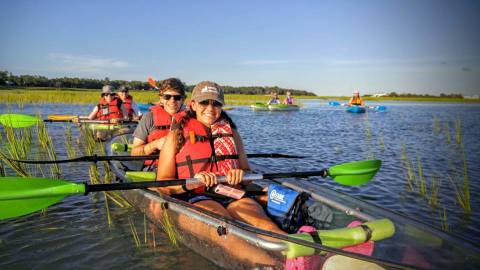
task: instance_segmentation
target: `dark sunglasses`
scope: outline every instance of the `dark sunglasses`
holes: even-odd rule
[[[164,94],[166,95],[162,95],[162,98],[166,100],[170,100],[173,97],[174,100],[177,101],[179,101],[184,98],[183,97],[182,95],[176,95]]]
[[[214,107],[217,107],[218,108],[223,106],[222,103],[219,102],[214,100],[205,100],[200,102],[199,103],[199,104],[206,107],[207,106],[210,104]]]
[[[101,95],[102,97],[107,96],[114,96],[117,94],[113,93],[102,93]]]

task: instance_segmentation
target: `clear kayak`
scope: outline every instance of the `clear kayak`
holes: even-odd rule
[[[323,269],[480,269],[480,247],[466,239],[456,237],[421,222],[324,187],[320,187],[311,181],[301,181],[294,179],[281,179],[274,182],[290,189],[309,194],[308,204],[319,203],[332,211],[327,230],[321,227],[320,236],[322,243],[314,243],[286,235],[281,235],[260,229],[250,225],[214,214],[178,199],[149,190],[136,190],[122,191],[123,196],[145,214],[154,223],[163,228],[165,224],[165,216],[169,216],[169,221],[178,240],[191,249],[221,267],[229,269],[283,269],[287,266],[292,266],[291,262],[306,257],[294,257],[303,254],[305,248],[311,250],[306,253],[318,263],[316,268]],[[375,242],[368,253],[361,252],[362,246],[358,245],[348,248],[331,247],[329,240],[330,234],[335,241],[351,241],[352,230],[346,229],[347,225],[359,221],[365,224],[373,223],[383,228],[385,224],[379,225],[385,218],[392,222],[394,230],[393,236]],[[130,176],[136,172],[140,175],[146,175],[149,180],[152,173],[137,172],[142,169],[143,161],[111,161],[112,168],[119,181],[127,182],[134,181],[147,181]],[[106,146],[109,155],[128,155],[131,135],[125,134],[113,138]],[[250,251],[248,256],[238,256],[232,250],[242,248]],[[191,230],[200,226],[206,227],[205,232],[200,235]],[[264,262],[269,261],[268,265],[256,262],[251,258],[253,254]],[[256,183],[262,186],[272,183],[265,180]],[[265,168],[254,167],[254,171],[265,172]]]

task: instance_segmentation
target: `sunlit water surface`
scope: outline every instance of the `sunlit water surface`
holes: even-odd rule
[[[237,125],[248,153],[279,153],[308,156],[304,159],[256,159],[251,161],[265,166],[272,171],[315,170],[344,162],[373,158],[381,159],[383,163],[380,171],[370,183],[360,187],[344,187],[332,181],[313,178],[309,180],[421,220],[440,228],[443,209],[447,211],[447,224],[454,234],[476,241],[480,240],[478,223],[480,219],[478,211],[480,186],[479,180],[480,172],[480,105],[432,103],[385,103],[387,112],[370,111],[365,114],[353,114],[345,112],[344,108],[326,106],[324,101],[304,101],[302,110],[294,112],[254,112],[246,107],[236,107],[229,113]],[[173,247],[164,233],[144,221],[144,216],[133,209],[126,209],[110,204],[111,224],[108,223],[103,194],[96,194],[87,196],[72,196],[49,208],[46,214],[35,213],[29,216],[0,222],[0,269],[63,269],[67,268],[100,269],[216,269],[213,264],[192,252],[185,246]],[[406,171],[402,161],[403,147],[416,172],[420,163],[428,183],[433,178],[438,180],[440,186],[439,195],[440,205],[436,210],[430,207],[427,199],[419,195],[418,190],[411,192],[407,189]],[[28,113],[86,115],[92,106],[60,105],[26,105],[22,108],[0,104],[0,114],[8,111]],[[472,214],[466,216],[456,201],[452,180],[461,184],[464,157],[467,162]],[[62,164],[62,178],[78,182],[88,181],[88,164],[82,163]],[[66,158],[65,142],[65,128],[67,124],[57,123],[48,125],[59,159]],[[461,142],[464,148],[464,156],[455,138],[455,120],[461,123]],[[136,247],[131,228],[132,224],[136,228],[141,243],[140,247]],[[453,177],[453,170],[460,172],[461,177]],[[156,232],[153,244],[152,229]],[[74,138],[79,134],[73,129]]]

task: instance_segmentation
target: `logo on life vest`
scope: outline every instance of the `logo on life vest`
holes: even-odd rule
[[[279,193],[275,190],[273,190],[270,194],[272,201],[279,204],[285,204],[285,194]]]
[[[201,93],[214,93],[218,94],[218,92],[217,88],[210,86],[204,86],[206,87],[202,88]]]

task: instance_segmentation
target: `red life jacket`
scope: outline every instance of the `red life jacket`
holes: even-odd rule
[[[134,116],[134,112],[132,108],[133,97],[129,95],[128,95],[123,103],[125,108],[128,113],[128,117],[131,118]]]
[[[105,99],[106,98],[101,98],[98,105],[98,111],[96,115],[96,119],[101,120],[102,120],[123,119],[123,114],[121,108],[122,102],[119,98],[115,97],[109,104]]]
[[[232,169],[239,168],[240,166],[237,148],[233,136],[233,132],[231,127],[227,120],[221,119],[212,125],[210,130],[201,123],[195,119],[190,119],[185,125],[183,129],[186,140],[185,144],[176,156],[177,175],[179,179],[188,178],[192,178],[197,173],[203,171],[215,173],[217,175],[226,175]],[[204,186],[194,190],[195,193],[204,193]]]
[[[166,136],[169,132],[171,128],[172,120],[174,117],[178,120],[182,118],[185,114],[185,112],[181,111],[177,113],[173,116],[166,112],[163,107],[159,105],[155,105],[150,108],[152,114],[154,125],[154,130],[148,134],[146,143],[148,143]],[[158,159],[154,160],[146,160],[144,163],[145,166],[149,166],[154,165],[155,167],[158,163]]]

